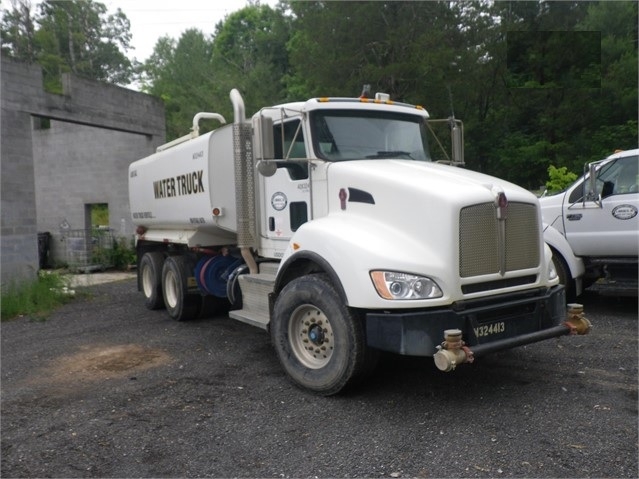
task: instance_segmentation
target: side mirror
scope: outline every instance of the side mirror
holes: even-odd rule
[[[253,145],[254,157],[258,160],[270,160],[274,159],[274,143],[273,122],[272,118],[260,115],[253,118],[253,122],[254,140]]]
[[[587,199],[591,199],[600,207],[602,207],[602,202],[603,194],[598,196],[597,191],[597,176],[596,163],[590,163],[588,166],[589,175],[588,188],[588,192],[584,196],[584,201]],[[604,188],[606,186],[604,183]]]
[[[589,196],[595,196],[597,188],[596,185],[596,164],[592,163],[589,166]]]
[[[464,147],[463,130],[463,126],[462,122],[453,118],[451,121],[451,126],[452,154],[453,164],[458,165],[464,165]]]

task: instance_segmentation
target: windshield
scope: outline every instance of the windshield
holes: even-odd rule
[[[421,116],[388,112],[353,110],[322,110],[312,112],[310,118],[314,149],[318,157],[330,161],[340,161],[362,159],[401,158],[422,161],[431,161],[428,148],[424,119]]]

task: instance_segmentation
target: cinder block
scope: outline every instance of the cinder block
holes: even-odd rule
[[[2,285],[17,277],[35,277],[38,267],[37,232],[49,231],[56,237],[52,253],[61,254],[65,227],[84,229],[86,203],[107,203],[109,207],[109,226],[120,234],[131,235],[133,229],[128,210],[127,168],[131,162],[148,155],[164,142],[164,106],[160,100],[141,93],[67,75],[63,80],[65,95],[53,95],[42,90],[42,72],[39,66],[22,64],[2,57],[1,74],[1,187],[2,194],[1,259]],[[52,118],[49,128],[42,129],[37,122],[32,121],[33,116]]]

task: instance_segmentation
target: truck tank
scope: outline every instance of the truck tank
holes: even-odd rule
[[[191,246],[203,246],[222,245],[236,242],[237,220],[235,201],[235,183],[228,180],[234,176],[233,146],[233,125],[228,125],[190,140],[157,152],[145,158],[132,163],[129,167],[129,196],[132,221],[142,233],[140,239],[177,242]]]

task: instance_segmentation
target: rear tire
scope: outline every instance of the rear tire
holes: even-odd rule
[[[275,303],[271,329],[272,341],[283,368],[294,383],[303,388],[322,395],[335,395],[354,382],[361,374],[369,370],[371,355],[367,354],[363,324],[360,317],[351,309],[345,305],[326,275],[316,274],[295,279],[285,286]]]
[[[153,310],[162,309],[164,306],[164,302],[162,290],[162,271],[164,260],[164,255],[160,252],[147,252],[142,257],[139,268],[139,276],[140,288],[144,295],[145,299],[145,305],[148,309]]]
[[[188,278],[193,275],[193,266],[189,260],[183,256],[171,256],[166,258],[162,271],[162,289],[165,305],[168,313],[174,320],[181,321],[193,319],[198,316],[201,303],[201,297],[197,294],[189,294],[188,289]]]

